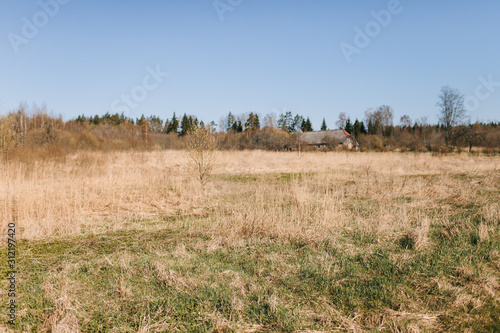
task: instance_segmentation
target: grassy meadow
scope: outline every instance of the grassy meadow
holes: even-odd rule
[[[340,331],[423,332],[448,331],[492,332],[500,330],[500,157],[465,154],[308,152],[218,151],[215,168],[206,185],[201,187],[189,165],[185,151],[126,152],[81,152],[56,159],[0,162],[0,216],[2,285],[0,289],[3,310],[7,305],[7,223],[14,221],[17,227],[17,325],[8,325],[6,315],[0,316],[0,331],[13,332],[335,332]]]

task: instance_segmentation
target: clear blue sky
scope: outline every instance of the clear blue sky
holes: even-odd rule
[[[73,0],[59,6],[57,13],[46,14],[38,1],[1,0],[0,8],[0,113],[4,114],[17,108],[20,102],[46,104],[51,113],[69,119],[81,114],[103,114],[118,108],[122,94],[129,94],[147,78],[148,89],[146,98],[135,91],[140,101],[127,109],[126,116],[136,117],[143,113],[169,118],[175,110],[178,115],[188,113],[206,121],[218,120],[230,111],[236,114],[254,112],[262,114],[287,110],[311,117],[314,128],[319,128],[323,116],[332,129],[339,113],[344,111],[352,118],[363,118],[366,108],[387,104],[394,108],[396,125],[401,115],[408,114],[413,120],[427,115],[429,122],[436,122],[438,110],[435,105],[441,86],[450,85],[470,97],[471,120],[500,121],[500,83],[486,88],[478,78],[500,82],[500,0],[469,1],[401,0],[386,26],[369,24],[375,20],[371,13],[389,9],[391,1],[275,0],[217,0],[233,10],[217,11],[212,0],[177,0],[109,1]],[[364,31],[368,23],[372,37],[369,46],[361,45],[348,63],[340,47],[341,42],[355,47],[355,27]],[[157,67],[170,74],[159,84],[147,77],[149,68],[154,71]],[[40,25],[36,34],[25,27],[26,23]],[[45,4],[57,0],[40,0]]]

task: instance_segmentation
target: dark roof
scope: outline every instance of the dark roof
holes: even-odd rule
[[[318,131],[309,132],[305,132],[301,135],[301,139],[304,143],[314,145],[326,144],[326,138],[336,139],[340,143],[344,143],[350,136],[348,133],[341,129],[336,130]]]

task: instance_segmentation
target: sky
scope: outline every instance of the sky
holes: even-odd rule
[[[206,122],[213,120],[217,122],[229,112],[236,114],[254,112],[262,115],[288,111],[310,117],[314,128],[319,129],[323,117],[332,129],[341,111],[353,119],[362,119],[367,109],[389,104],[394,109],[394,123],[398,125],[401,115],[409,115],[413,120],[426,119],[430,124],[438,121],[439,109],[436,104],[442,86],[448,85],[464,94],[470,121],[500,121],[500,19],[500,2],[496,0],[465,1],[461,0],[361,0],[357,1],[307,0],[145,0],[141,1],[121,0],[96,1],[92,0],[1,0],[0,5],[0,115],[16,110],[20,104],[46,106],[50,113],[68,120],[82,114],[89,115],[120,112],[133,119],[143,114],[171,118],[173,113],[194,115]]]

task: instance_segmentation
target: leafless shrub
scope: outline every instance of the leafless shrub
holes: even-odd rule
[[[186,151],[190,162],[189,167],[200,183],[203,188],[206,183],[208,178],[214,169],[216,160],[217,141],[212,131],[208,128],[202,127],[198,127],[190,133],[186,143]]]

